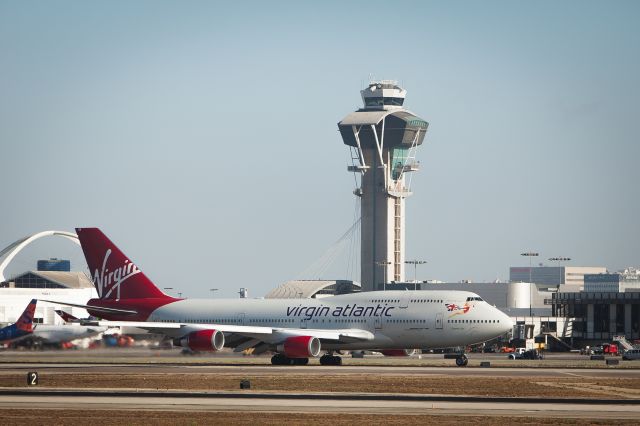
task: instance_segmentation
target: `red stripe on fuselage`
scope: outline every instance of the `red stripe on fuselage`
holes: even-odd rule
[[[89,308],[86,310],[92,315],[106,320],[115,321],[146,321],[152,312],[159,308],[168,304],[182,300],[183,299],[169,298],[165,298],[125,299],[92,299],[86,304],[90,306],[137,311],[137,314],[107,313]]]

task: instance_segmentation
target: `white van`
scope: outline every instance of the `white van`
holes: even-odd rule
[[[640,349],[628,349],[630,350],[626,350],[623,354],[623,360],[635,360],[640,359]]]

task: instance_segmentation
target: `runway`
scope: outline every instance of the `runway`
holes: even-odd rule
[[[446,368],[441,367],[407,366],[346,365],[342,366],[280,366],[247,364],[215,365],[147,364],[123,364],[119,363],[107,364],[85,364],[63,363],[58,364],[44,363],[12,363],[8,364],[0,364],[0,374],[22,372],[30,368],[37,368],[38,371],[56,373],[85,373],[89,371],[96,373],[119,373],[126,374],[131,372],[157,374],[165,373],[222,374],[276,374],[283,375],[292,374],[299,375],[322,376],[327,374],[348,376],[356,374],[396,375],[427,376],[442,376],[499,377],[578,377],[611,378],[623,377],[628,378],[640,378],[640,369],[592,368],[588,369],[568,368],[545,368],[509,367],[495,368],[469,367],[463,368],[454,367]]]
[[[481,402],[417,400],[392,400],[373,398],[370,394],[367,399],[352,398],[332,399],[330,395],[325,395],[322,399],[300,396],[289,398],[280,394],[276,402],[270,398],[246,395],[241,398],[214,397],[166,396],[159,395],[155,396],[116,395],[104,396],[57,396],[32,394],[34,395],[3,395],[0,399],[0,409],[43,409],[124,410],[134,410],[203,412],[233,411],[250,412],[325,413],[336,413],[392,415],[441,415],[521,417],[567,418],[590,419],[636,419],[640,417],[640,404],[601,404],[551,403],[541,400],[536,403],[515,401],[511,402],[486,400]]]
[[[403,415],[407,424],[431,424],[433,416],[445,420],[468,418],[488,423],[523,417],[551,424],[559,419],[565,421],[636,422],[640,414],[640,363],[624,363],[611,367],[602,362],[590,362],[573,355],[533,363],[509,361],[502,355],[481,355],[471,358],[474,366],[459,368],[437,355],[397,359],[382,358],[346,359],[344,366],[274,366],[269,364],[269,358],[233,356],[209,357],[184,357],[150,351],[134,351],[130,358],[126,349],[105,352],[0,354],[0,409],[10,413],[13,424],[20,424],[25,415],[37,423],[54,413],[75,413],[69,424],[74,424],[83,419],[107,419],[117,410],[121,420],[131,423],[145,423],[144,412],[158,415],[168,423],[181,419],[194,419],[197,413],[201,413],[200,423],[225,415],[225,422],[250,419],[260,421],[265,416],[274,416],[272,423],[292,422],[340,422],[340,415],[352,422],[389,422]],[[26,371],[37,371],[41,379],[37,388],[26,387]],[[245,379],[251,380],[251,390],[239,391],[239,382]],[[491,361],[491,367],[479,367],[480,361]],[[129,421],[126,412],[136,420]]]

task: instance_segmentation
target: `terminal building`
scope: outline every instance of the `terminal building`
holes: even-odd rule
[[[11,244],[0,252],[0,326],[15,322],[32,299],[47,300],[54,300],[83,305],[90,299],[97,297],[97,292],[90,278],[83,272],[71,271],[71,264],[70,260],[53,258],[38,260],[36,269],[19,273],[9,277],[5,276],[6,268],[14,257],[24,248],[32,242],[44,237],[62,237],[79,245],[76,234],[62,231],[44,231],[21,239]],[[54,311],[61,309],[79,318],[85,318],[89,314],[83,309],[70,307],[53,303],[39,302],[36,307],[34,318],[34,323],[51,324],[63,324],[64,322]]]
[[[85,304],[89,299],[97,297],[97,293],[90,279],[83,272],[45,271],[34,270],[25,272],[0,283],[0,324],[4,325],[15,322],[23,312],[29,301],[33,299],[58,300],[70,303]],[[65,322],[55,313],[55,309],[62,309],[77,317],[87,317],[88,313],[83,309],[48,303],[38,302],[33,322],[45,324],[61,324]]]
[[[634,268],[629,268],[624,271],[617,273],[589,274],[584,276],[585,285],[584,292],[557,292],[547,303],[552,306],[553,315],[570,319],[571,323],[571,339],[577,339],[584,343],[600,343],[604,341],[610,341],[620,336],[625,336],[626,340],[635,341],[640,339],[640,275],[638,270]]]
[[[592,267],[564,266],[552,267],[548,266],[528,267],[511,267],[509,282],[531,282],[535,283],[539,286],[546,285],[551,285],[555,286],[560,285],[573,286],[574,289],[582,289],[584,285],[584,276],[587,274],[601,274],[607,271],[605,267]]]

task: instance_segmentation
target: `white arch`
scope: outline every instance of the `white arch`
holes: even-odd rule
[[[49,236],[59,236],[70,240],[80,245],[77,234],[69,232],[51,230],[49,231],[43,231],[23,238],[15,242],[8,246],[0,252],[0,258],[6,255],[6,257],[0,264],[0,282],[5,281],[4,271],[8,265],[19,252],[32,242],[38,239]]]

